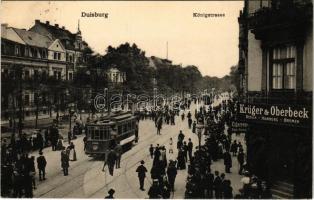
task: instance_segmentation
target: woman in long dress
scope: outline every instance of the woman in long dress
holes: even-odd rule
[[[71,161],[76,161],[77,159],[76,155],[75,146],[73,143],[72,141],[69,147],[70,147],[70,153],[69,157]]]
[[[178,154],[178,159],[177,157],[178,162],[177,164],[177,168],[181,170],[182,169],[186,169],[186,164],[183,150],[181,149],[183,148],[180,148]]]

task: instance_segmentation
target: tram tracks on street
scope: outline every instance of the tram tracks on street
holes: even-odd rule
[[[103,162],[99,163],[96,164],[98,165],[92,165],[88,168],[84,170],[84,172],[72,178],[66,180],[60,183],[59,182],[57,186],[51,188],[38,196],[38,197],[42,197],[47,194],[53,191],[58,189],[61,186],[74,181],[79,180],[92,168],[95,167],[99,168],[98,167],[102,166]],[[147,144],[143,143],[140,144],[135,146],[134,148],[138,148],[140,149],[127,156],[122,159],[121,161],[125,161],[131,158],[138,153],[143,150],[143,148],[147,146]],[[153,136],[149,135],[147,137],[143,138],[143,141],[148,140],[149,140],[149,144],[150,143],[157,139],[158,137],[157,135]],[[86,184],[94,180],[98,175],[98,173],[96,176],[90,177],[87,181],[82,183],[79,187],[80,190],[85,184]],[[82,165],[76,165],[75,167],[71,168],[70,167],[70,172],[80,167]],[[106,186],[108,185],[121,175],[120,173],[118,176],[114,177],[115,178],[104,186]],[[88,196],[92,196],[95,193],[97,193],[98,189],[96,192],[92,193],[93,194]],[[68,196],[69,196],[68,192],[67,195]],[[100,188],[103,189],[104,187]],[[137,164],[136,162],[135,165]]]
[[[135,163],[129,166],[128,165],[128,169],[125,168],[124,172],[123,172],[117,176],[112,180],[102,187],[100,188],[96,191],[87,197],[93,197],[93,196],[101,191],[118,178],[123,175],[126,176],[127,176],[126,172],[132,168],[132,167],[136,166],[139,162],[140,161],[136,161]],[[178,133],[174,132],[170,134],[166,134],[169,136],[160,141],[158,140],[153,143],[164,144],[171,138],[169,137],[174,137],[172,136]],[[134,194],[139,198],[140,198],[137,193],[133,189],[131,189]],[[140,150],[136,152],[129,156],[135,156]],[[159,137],[160,136],[156,135],[151,139],[156,140],[154,139]],[[146,148],[150,146],[150,141],[149,143],[143,146],[146,146]],[[131,187],[129,182],[127,184],[132,188],[132,185]],[[149,179],[147,180],[151,183],[149,180]],[[169,127],[171,127],[170,125]],[[158,141],[160,142],[157,142]]]

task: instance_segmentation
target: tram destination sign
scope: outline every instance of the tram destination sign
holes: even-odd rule
[[[256,104],[252,104],[238,103],[237,110],[238,120],[243,122],[264,123],[277,124],[290,126],[309,127],[311,126],[312,118],[312,110],[309,106],[295,105],[278,105]]]

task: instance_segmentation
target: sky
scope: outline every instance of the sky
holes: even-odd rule
[[[40,2],[26,1],[20,2],[14,1],[12,2],[6,1],[1,3],[0,14],[0,19],[1,23],[6,23],[12,27],[28,29],[34,25],[36,18],[43,22],[50,21],[50,24],[58,24],[73,32],[77,32],[78,21],[80,21],[80,28],[83,38],[91,47],[96,52],[104,55],[106,49],[109,45],[116,47],[125,42],[134,43],[140,48],[146,52],[146,56],[154,56],[166,58],[167,54],[167,42],[168,44],[168,59],[173,61],[174,64],[191,65],[197,66],[203,75],[222,77],[230,72],[230,67],[237,64],[238,60],[238,40],[239,30],[237,18],[240,11],[244,6],[242,1],[149,1],[94,1],[72,1],[68,2],[60,1],[46,1]],[[100,17],[81,17],[82,12],[88,12],[108,13],[108,18]],[[193,17],[193,13],[225,14],[225,17]]]

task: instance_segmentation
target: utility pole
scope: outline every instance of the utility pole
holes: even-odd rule
[[[166,57],[168,61],[168,40],[166,43]]]
[[[38,126],[38,122],[39,108],[39,91],[34,94],[36,94],[35,98],[36,108],[36,115],[35,118],[36,116],[35,122],[35,126],[36,130]]]

